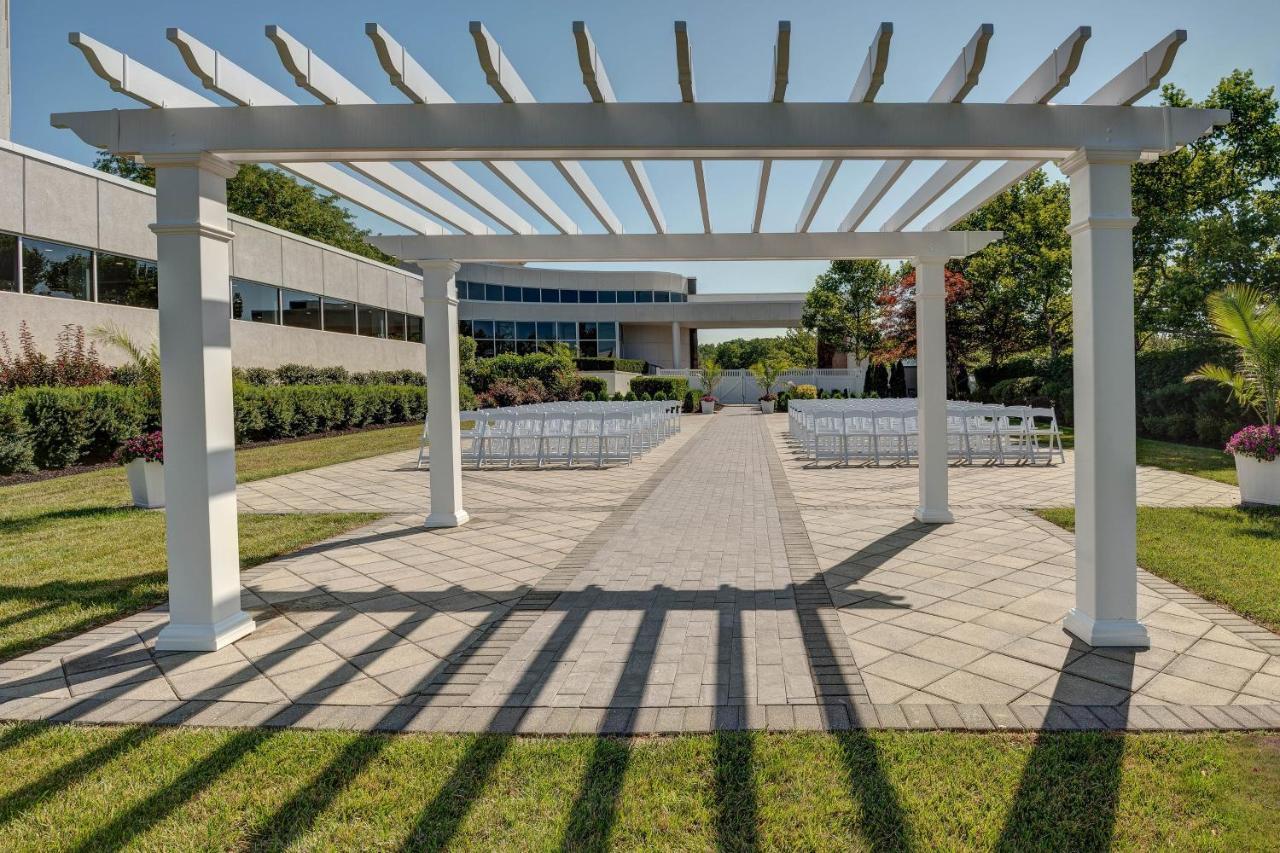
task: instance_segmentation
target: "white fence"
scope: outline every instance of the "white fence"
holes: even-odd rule
[[[789,384],[809,384],[828,392],[836,391],[861,393],[863,388],[865,368],[850,369],[803,369],[783,371],[774,392],[785,390]],[[715,390],[715,395],[722,403],[729,404],[755,403],[763,392],[748,369],[723,370],[722,377]],[[656,374],[666,376],[681,376],[688,379],[691,388],[702,390],[701,370],[659,368]]]

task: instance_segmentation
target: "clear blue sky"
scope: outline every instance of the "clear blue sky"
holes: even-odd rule
[[[767,92],[777,19],[793,23],[789,101],[844,100],[878,21],[893,21],[896,30],[881,101],[917,101],[926,98],[980,22],[996,26],[985,69],[970,101],[1002,101],[1076,25],[1093,26],[1080,69],[1058,101],[1078,102],[1176,26],[1190,31],[1169,78],[1198,98],[1233,67],[1252,68],[1263,85],[1274,85],[1280,77],[1280,3],[1275,0],[1011,2],[730,2],[722,0],[641,3],[400,0],[360,3],[272,0],[203,3],[148,0],[117,2],[13,0],[14,140],[86,164],[95,153],[69,133],[49,127],[50,112],[135,106],[98,79],[67,40],[67,31],[80,30],[193,88],[200,88],[163,34],[167,26],[181,27],[304,104],[314,102],[284,71],[262,28],[278,23],[380,101],[404,101],[382,73],[362,26],[367,20],[382,23],[460,101],[494,101],[478,65],[466,24],[482,19],[536,95],[546,101],[586,101],[570,26],[576,18],[587,21],[620,99],[653,101],[678,100],[672,21],[689,21],[698,98],[708,100],[760,100]],[[806,263],[651,264],[697,276],[702,292],[804,290],[824,264]],[[713,227],[719,231],[748,231],[754,207],[755,163],[709,163],[707,172]],[[671,230],[701,229],[690,164],[654,162],[647,167]],[[765,230],[791,229],[816,169],[815,163],[776,163],[764,219]],[[648,232],[649,222],[620,163],[585,165],[630,232]],[[843,166],[813,226],[817,231],[834,228],[878,164],[851,161]],[[528,164],[528,171],[589,231],[597,223],[550,164]],[[915,164],[862,227],[875,228],[931,170],[932,164]],[[536,223],[542,221],[481,166],[464,167]],[[363,213],[359,223],[376,231],[404,231]],[[938,203],[943,204],[987,173],[979,168]],[[712,341],[740,333],[704,333]]]

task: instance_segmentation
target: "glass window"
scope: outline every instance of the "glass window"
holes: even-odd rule
[[[459,300],[466,299],[468,294],[467,282],[463,281],[455,281],[456,295]]]
[[[0,291],[18,292],[17,262],[18,252],[18,239],[15,235],[0,233]]]
[[[410,342],[423,343],[423,317],[420,315],[406,314],[406,340]]]
[[[474,337],[478,340],[489,340],[493,339],[494,333],[494,322],[490,320],[478,320],[473,322]]]
[[[583,290],[579,292],[580,301],[583,303],[594,304],[598,302],[598,296],[597,291],[591,290]]]
[[[603,290],[598,292],[598,298],[600,303],[615,304],[618,300],[616,291],[608,290]]]
[[[325,331],[352,334],[357,334],[357,311],[355,303],[330,297],[323,297],[323,327]]]
[[[580,340],[595,340],[597,337],[597,323],[593,322],[578,322],[579,331],[578,336]]]
[[[572,322],[560,322],[558,325],[558,339],[562,341],[574,341],[577,337],[577,332],[576,323]]]
[[[503,301],[510,302],[520,302],[522,295],[522,288],[515,286],[503,286]]]
[[[542,288],[541,291],[541,301],[544,303],[560,303],[560,291],[557,289]]]
[[[522,341],[532,341],[536,340],[536,323],[528,321],[518,321],[516,324],[516,339]]]
[[[459,332],[460,336],[470,337],[474,337],[472,321],[464,319],[459,320]]]
[[[615,357],[617,351],[615,341],[603,339],[595,342],[598,357],[610,358]]]
[[[514,321],[495,321],[495,339],[499,341],[515,341],[515,325]]]
[[[544,341],[554,341],[556,338],[556,324],[553,322],[536,322],[536,329],[537,339]]]
[[[406,340],[407,328],[406,315],[401,312],[387,311],[388,337],[397,340]]]
[[[468,282],[469,299],[477,301],[481,301],[485,300],[486,292],[486,287],[483,283],[473,282]]]
[[[23,290],[27,293],[88,301],[91,297],[91,253],[86,250],[60,244],[24,238],[23,242]]]
[[[492,358],[495,354],[495,342],[489,339],[477,340],[477,357],[484,358]]]
[[[617,303],[634,303],[636,300],[636,291],[622,290],[617,291]]]
[[[647,290],[640,290],[635,292],[635,301],[638,303],[653,303],[653,291]]]
[[[515,342],[499,340],[494,342],[495,350],[497,354],[515,353]]]
[[[654,302],[665,303],[671,301],[672,293],[665,291],[657,291],[653,292]]]
[[[232,279],[232,319],[261,323],[276,324],[280,323],[279,298],[279,290],[272,286],[236,279]],[[102,274],[101,258],[99,264],[100,282]]]
[[[595,340],[584,340],[579,343],[579,354],[584,357],[597,357],[597,345]]]
[[[485,299],[489,301],[502,301],[503,295],[502,287],[498,285],[486,284],[485,287]]]
[[[522,301],[526,303],[536,303],[540,302],[540,288],[525,287],[521,289],[522,295]]]
[[[99,302],[145,308],[156,308],[158,304],[158,275],[156,262],[103,253],[97,255],[97,298]],[[266,322],[277,322],[273,319]]]
[[[287,326],[315,329],[321,329],[321,320],[320,297],[313,294],[289,290],[281,290],[282,323]]]
[[[385,309],[360,304],[358,308],[359,320],[359,334],[381,338],[387,338],[387,325]]]
[[[597,324],[598,338],[603,339],[616,339],[616,324],[613,322],[601,322]]]
[[[577,303],[579,302],[577,290],[569,289],[563,289],[560,291],[562,303]]]
[[[527,355],[535,353],[537,350],[537,345],[536,341],[528,340],[520,340],[516,342],[516,352],[521,355]]]

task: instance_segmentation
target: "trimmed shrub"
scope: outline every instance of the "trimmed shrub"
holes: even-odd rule
[[[641,376],[633,379],[631,383],[631,390],[637,394],[648,394],[650,399],[669,400],[683,400],[689,388],[687,378],[674,376]]]
[[[694,389],[689,389],[685,394],[683,400],[682,411],[686,413],[700,412],[703,394],[700,390]]]
[[[59,469],[85,460],[94,461],[108,458],[123,441],[142,430],[148,422],[148,413],[144,410],[141,393],[133,388],[107,385],[76,388],[42,387],[18,390],[7,398],[8,404],[24,423],[34,464],[40,468]]]
[[[644,373],[647,368],[647,362],[643,360],[600,357],[580,357],[575,360],[576,368],[583,371],[613,371],[639,373]]]
[[[603,378],[588,376],[578,376],[583,399],[586,399],[586,395],[589,393],[593,395],[593,399],[603,399],[608,393],[608,387],[607,383]]]
[[[582,396],[582,400],[588,402],[596,402],[596,395],[590,391],[585,391]]]
[[[792,398],[791,393],[787,391],[782,391],[777,396],[775,402],[775,412],[784,412],[788,411],[789,403]]]
[[[793,387],[788,393],[790,399],[795,399],[806,400],[818,398],[818,390],[815,385],[807,384],[801,384]]]
[[[17,403],[9,397],[0,397],[0,475],[30,472],[36,470],[33,457],[33,450],[25,420]]]
[[[624,401],[635,401],[638,399],[634,391],[629,390],[624,397]]]
[[[427,398],[426,389],[403,385],[333,386],[255,386],[239,382],[234,389],[236,439],[238,443],[298,437],[317,432],[415,421],[424,418]],[[463,408],[473,408],[473,400],[465,399]]]
[[[626,398],[623,393],[619,391],[615,391],[611,398],[612,401],[622,401]]]

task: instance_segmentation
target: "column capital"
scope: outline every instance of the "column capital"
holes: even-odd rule
[[[1108,149],[1080,149],[1058,162],[1058,166],[1061,172],[1068,177],[1084,166],[1101,165],[1120,165],[1129,166],[1137,162],[1141,159],[1140,153],[1136,151],[1112,150]]]
[[[455,284],[455,276],[461,265],[454,260],[425,260],[416,262],[423,273],[423,302],[428,305],[445,305],[456,306],[458,301]]]
[[[164,153],[143,155],[144,162],[153,168],[195,168],[229,179],[235,177],[239,169],[239,165],[207,152],[194,152],[192,153]]]

